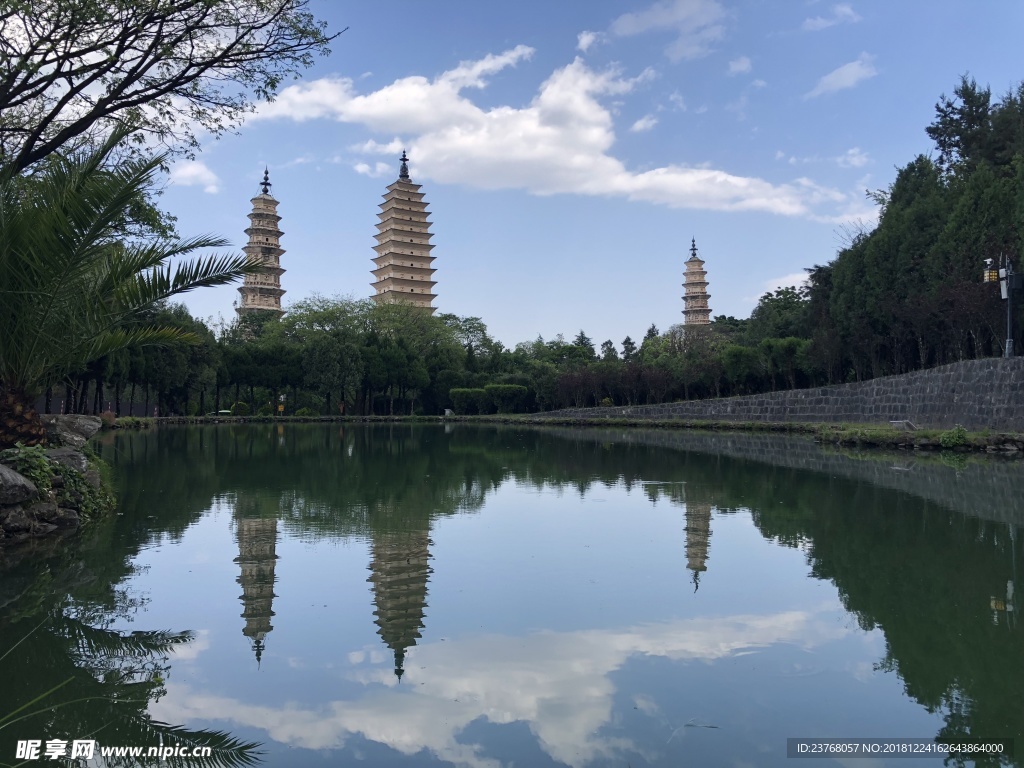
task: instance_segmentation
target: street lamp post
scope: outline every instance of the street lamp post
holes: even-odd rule
[[[1013,303],[1015,294],[1022,286],[1023,275],[1014,272],[1012,263],[1004,253],[1000,258],[1001,266],[996,269],[991,258],[984,259],[983,281],[987,283],[999,282],[1001,296],[1006,302],[1006,340],[1003,357],[1008,358],[1013,357]]]

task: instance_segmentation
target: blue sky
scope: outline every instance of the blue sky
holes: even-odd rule
[[[870,2],[719,0],[493,2],[460,0],[354,3],[314,0],[312,9],[334,31],[350,27],[333,45],[333,51],[244,123],[236,135],[204,140],[196,160],[175,162],[161,205],[178,217],[181,234],[217,233],[241,248],[251,199],[266,165],[281,207],[285,304],[313,294],[369,296],[377,206],[386,186],[397,177],[399,153],[408,150],[412,180],[422,184],[433,215],[438,311],[480,317],[505,345],[584,330],[596,342],[640,337],[652,322],[662,330],[682,320],[682,274],[692,236],[706,262],[713,313],[747,317],[764,291],[800,280],[803,268],[832,259],[850,227],[872,226],[875,214],[863,191],[890,185],[898,167],[932,148],[923,128],[933,120],[935,102],[967,72],[1000,96],[1024,77],[1019,48],[1024,5],[1014,0]],[[198,316],[233,316],[234,286],[188,293],[185,303]]]

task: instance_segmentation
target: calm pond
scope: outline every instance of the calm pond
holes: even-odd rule
[[[93,739],[100,745],[259,742],[259,756],[235,752],[206,764],[523,767],[788,766],[787,738],[1016,739],[1018,755],[1024,750],[1024,634],[1013,601],[1024,570],[1022,464],[950,455],[944,459],[837,451],[797,438],[634,431],[333,424],[188,427],[105,434],[97,448],[114,470],[121,511],[68,544],[7,561],[0,579],[0,655],[0,718],[65,680],[72,681],[31,708],[46,711],[0,728],[0,764],[15,764],[16,740]],[[797,759],[796,766],[939,766],[938,758]],[[1024,764],[1019,756],[977,764]]]

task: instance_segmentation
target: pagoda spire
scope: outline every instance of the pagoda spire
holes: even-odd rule
[[[694,237],[691,241],[690,258],[685,262],[684,285],[684,324],[689,325],[709,325],[711,311],[708,305],[709,296],[707,289],[706,272],[703,268],[705,262],[699,258]]]
[[[422,308],[432,314],[436,311],[431,302],[436,299],[432,250],[429,215],[420,185],[413,183],[408,173],[408,155],[403,150],[398,179],[388,186],[378,217],[373,274],[375,278],[373,300],[378,303],[403,303]]]
[[[237,289],[241,295],[241,304],[235,308],[239,316],[253,312],[267,312],[282,316],[281,298],[285,292],[281,287],[280,278],[285,271],[280,265],[280,258],[286,251],[280,247],[280,239],[283,234],[279,227],[280,217],[277,213],[278,202],[270,192],[269,170],[265,166],[260,194],[251,199],[252,209],[249,215],[250,225],[244,232],[249,236],[248,244],[241,249],[253,260],[262,266],[261,272],[245,275],[243,285]]]

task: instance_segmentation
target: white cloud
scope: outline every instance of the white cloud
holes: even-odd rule
[[[468,724],[481,720],[496,725],[519,723],[526,724],[540,748],[556,762],[577,768],[595,763],[623,765],[623,756],[638,749],[629,739],[613,734],[617,672],[632,658],[648,657],[707,664],[778,644],[810,649],[847,637],[851,631],[839,624],[831,608],[815,612],[792,611],[765,615],[740,615],[689,619],[617,629],[535,633],[524,636],[487,635],[418,645],[406,656],[406,674],[399,691],[389,664],[369,664],[351,653],[349,681],[366,686],[349,700],[328,701],[313,709],[291,701],[274,707],[210,693],[168,681],[167,695],[153,705],[150,713],[166,722],[218,721],[266,731],[270,739],[290,747],[318,750],[341,748],[352,736],[383,744],[406,756],[425,751],[443,762],[473,768],[501,768],[501,761],[485,756],[484,745],[472,742],[466,731]],[[632,699],[649,716],[658,716],[657,706],[651,698]]]
[[[833,7],[831,16],[807,18],[802,25],[803,31],[817,31],[841,24],[846,23],[855,23],[860,21],[861,17],[847,4],[838,4]]]
[[[598,33],[590,31],[584,31],[578,34],[577,50],[586,53],[593,44],[600,41],[602,36]]]
[[[523,106],[501,105],[481,109],[471,100],[466,89],[485,87],[487,77],[527,59],[533,50],[522,45],[501,54],[488,56],[478,62],[465,62],[431,80],[420,75],[403,78],[372,92],[359,93],[350,78],[326,78],[286,87],[275,102],[261,107],[254,120],[287,119],[298,121],[323,118],[361,125],[385,137],[406,136],[407,142],[370,140],[351,149],[362,153],[395,155],[403,148],[410,152],[414,177],[487,189],[521,189],[537,195],[576,194],[624,198],[680,208],[732,211],[758,210],[787,215],[811,215],[807,190],[801,183],[781,184],[679,162],[643,172],[633,171],[610,153],[615,141],[613,112],[607,98],[624,96],[656,76],[650,68],[630,79],[616,69],[594,70],[579,58],[558,69],[542,83],[533,99]],[[374,174],[377,170],[364,162],[357,172]],[[682,108],[682,97],[675,94],[669,99]]]
[[[170,183],[179,186],[202,186],[205,193],[212,194],[219,193],[219,179],[216,174],[200,161],[182,161],[177,163],[172,167],[169,179]]]
[[[874,66],[874,56],[863,52],[856,60],[841,66],[822,77],[811,91],[805,94],[804,98],[808,99],[854,87],[861,82],[878,74],[877,70]]]
[[[364,162],[359,162],[353,165],[353,169],[360,174],[375,178],[397,173],[397,167],[383,162],[377,162],[372,166]]]
[[[728,74],[731,75],[741,74],[750,72],[752,68],[751,60],[747,56],[743,56],[729,62],[728,69]]]
[[[631,126],[630,131],[635,132],[645,132],[650,130],[658,123],[658,119],[653,115],[649,114],[639,119]]]
[[[676,33],[677,37],[665,50],[666,55],[673,61],[698,58],[710,52],[713,44],[724,36],[724,28],[720,22],[727,14],[717,0],[661,0],[643,11],[624,14],[613,22],[610,29],[611,33],[620,36],[631,36],[654,30],[668,29]]]
[[[767,82],[762,79],[755,79],[750,83],[751,87],[758,88],[763,88],[768,86]]]
[[[834,159],[840,167],[849,168],[859,168],[865,166],[870,160],[869,156],[858,147],[853,147],[840,156]]]
[[[385,144],[380,143],[371,139],[361,144],[351,145],[350,150],[361,153],[367,153],[396,155],[405,149],[405,144],[399,138],[395,138]]]
[[[792,287],[799,288],[803,286],[807,283],[808,276],[806,272],[798,272],[766,280],[763,284],[766,292],[771,293],[778,289],[786,287]]]
[[[687,107],[684,98],[677,90],[672,93],[669,97],[669,100],[678,111],[686,111]]]

